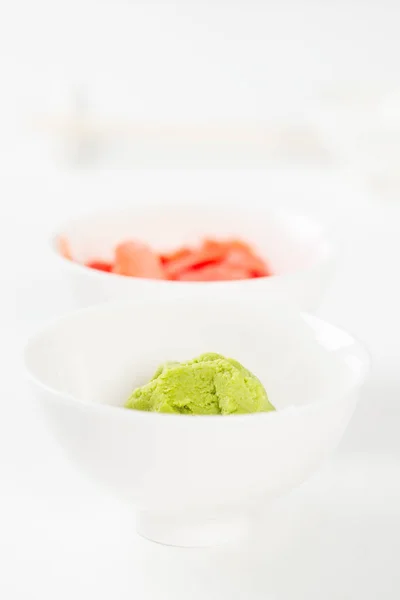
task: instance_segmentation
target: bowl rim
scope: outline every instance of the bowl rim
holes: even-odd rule
[[[110,272],[106,272],[89,267],[84,264],[67,258],[61,254],[57,246],[57,242],[63,235],[63,230],[80,221],[115,214],[136,214],[141,211],[155,210],[169,206],[175,209],[184,206],[187,210],[187,205],[181,202],[175,202],[166,204],[150,202],[144,206],[136,205],[124,206],[114,209],[107,208],[100,210],[92,210],[63,221],[54,229],[48,238],[48,246],[53,256],[64,267],[90,276],[104,280],[111,278],[115,280],[128,281],[150,285],[163,286],[172,286],[176,288],[199,287],[231,287],[239,285],[254,286],[262,282],[267,282],[276,278],[287,278],[299,273],[307,273],[326,263],[333,262],[335,255],[333,244],[326,235],[325,229],[320,222],[309,216],[285,209],[267,206],[261,208],[251,209],[258,214],[262,213],[265,217],[269,214],[289,218],[301,219],[319,230],[321,239],[319,246],[319,254],[308,264],[302,268],[298,268],[282,273],[278,273],[255,278],[224,281],[192,281],[188,282],[184,281],[168,280],[133,277]],[[221,210],[227,207],[217,203],[214,207],[207,204],[202,208],[213,210],[216,206]],[[244,212],[242,207],[235,205],[228,208]]]
[[[105,308],[118,310],[123,307],[136,306],[141,303],[130,300],[107,302],[75,310],[61,316],[52,319],[28,337],[23,349],[23,362],[26,380],[45,391],[64,404],[73,405],[78,409],[90,412],[97,411],[115,416],[119,415],[125,419],[169,419],[183,423],[206,422],[216,422],[221,421],[221,415],[191,415],[150,412],[131,409],[127,409],[123,406],[116,406],[108,404],[88,403],[68,393],[60,391],[45,383],[34,375],[28,364],[28,354],[31,348],[42,335],[57,325],[76,316],[95,311],[100,311]],[[309,322],[313,328],[326,325],[340,333],[345,333],[352,341],[352,345],[356,346],[358,355],[362,357],[362,369],[353,385],[337,398],[310,402],[301,406],[291,405],[279,410],[255,413],[223,415],[222,422],[238,423],[244,421],[277,418],[294,415],[311,411],[320,406],[334,404],[340,399],[349,397],[363,385],[371,369],[372,360],[371,355],[365,344],[346,330],[337,326],[314,315],[303,311],[297,311],[301,318]]]

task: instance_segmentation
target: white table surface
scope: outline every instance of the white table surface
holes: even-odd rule
[[[1,478],[0,543],[1,557],[0,597],[6,600],[92,598],[144,599],[311,600],[397,600],[400,596],[400,383],[398,363],[400,354],[400,287],[398,283],[400,248],[400,204],[385,205],[367,197],[360,188],[334,173],[283,170],[271,172],[157,172],[80,176],[55,175],[50,178],[1,178],[0,192],[5,199],[1,229],[5,260],[1,342],[6,366],[1,378],[3,411],[0,421],[0,464]],[[112,202],[138,201],[148,198],[209,198],[219,197],[292,206],[324,221],[341,252],[337,275],[319,314],[354,333],[368,345],[373,359],[373,370],[351,424],[335,456],[303,486],[269,508],[251,539],[244,544],[207,550],[174,549],[153,544],[136,536],[133,510],[89,484],[70,466],[40,418],[23,383],[19,349],[25,337],[45,319],[70,308],[69,297],[47,256],[43,235],[62,217]]]

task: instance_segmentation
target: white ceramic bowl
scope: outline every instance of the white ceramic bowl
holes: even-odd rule
[[[317,308],[332,273],[332,251],[319,225],[304,217],[264,208],[258,210],[225,206],[213,206],[190,203],[186,205],[164,206],[139,206],[128,209],[91,215],[70,222],[62,226],[51,239],[51,246],[74,291],[78,306],[82,307],[108,300],[132,298],[141,300],[158,296],[160,300],[175,297],[191,298],[203,294],[210,298],[215,298],[223,293],[235,293],[247,291],[263,295],[273,292],[282,293],[303,310],[312,311]],[[112,260],[114,246],[124,240],[134,238],[148,243],[157,250],[166,250],[178,247],[182,244],[192,244],[206,237],[223,237],[237,236],[251,243],[268,262],[275,276],[237,282],[181,282],[159,281],[127,277],[96,271],[65,259],[59,254],[57,242],[58,236],[65,236],[70,242],[74,258],[83,262],[98,258]]]
[[[356,405],[359,389],[367,371],[368,359],[362,347],[348,334],[314,317],[292,313],[272,297],[262,302],[244,298],[238,302],[215,300],[212,306],[202,300],[135,303],[110,303],[78,311],[58,320],[31,339],[25,350],[25,362],[35,394],[56,436],[72,460],[89,475],[131,502],[138,510],[137,530],[146,537],[167,544],[193,546],[220,542],[239,534],[256,507],[299,484],[308,477],[340,440]],[[205,351],[218,352],[238,359],[259,377],[277,411],[272,413],[224,416],[191,416],[149,413],[125,409],[122,405],[134,388],[148,380],[161,361],[189,359]]]

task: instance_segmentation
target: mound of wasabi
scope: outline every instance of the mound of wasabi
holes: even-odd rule
[[[153,412],[195,415],[227,415],[274,411],[274,406],[269,402],[266,391],[258,378],[235,360],[215,353],[206,353],[192,360],[185,362],[168,362],[159,367],[151,380],[146,384],[134,390],[125,405],[126,408]]]

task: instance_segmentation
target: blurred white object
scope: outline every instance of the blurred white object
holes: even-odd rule
[[[82,117],[73,116],[40,119],[36,126],[38,136],[49,136],[56,151],[54,155],[60,166],[103,168],[160,167],[258,167],[270,164],[326,164],[329,158],[317,134],[308,123],[277,121],[272,122],[244,120],[203,122],[199,120],[188,123],[105,119],[99,120],[90,115]]]
[[[81,307],[106,300],[130,297],[137,299],[157,297],[161,300],[177,296],[191,298],[201,294],[213,300],[223,294],[238,294],[248,292],[260,297],[265,297],[274,292],[283,294],[303,310],[315,310],[319,304],[333,271],[333,250],[325,238],[321,227],[315,221],[283,211],[234,205],[222,206],[200,203],[174,204],[169,202],[158,206],[139,204],[128,209],[102,212],[78,219],[61,226],[51,240],[51,249],[58,259],[60,268],[68,279]],[[159,251],[172,250],[183,245],[190,245],[207,237],[225,238],[237,237],[253,245],[276,275],[249,280],[224,282],[186,282],[151,280],[116,275],[93,270],[66,259],[60,255],[58,242],[61,236],[70,242],[73,257],[81,262],[98,259],[112,260],[114,247],[123,241],[134,239],[147,243]]]
[[[25,361],[36,396],[52,429],[69,456],[83,471],[135,505],[138,511],[137,530],[145,537],[170,545],[197,546],[219,543],[235,537],[246,529],[247,520],[257,507],[298,485],[310,475],[339,442],[354,411],[360,386],[365,378],[369,362],[364,349],[348,334],[318,319],[290,311],[278,299],[271,297],[258,301],[255,297],[215,300],[212,305],[201,300],[161,301],[158,295],[152,301],[103,305],[70,314],[44,329],[29,342],[25,352]],[[259,377],[277,411],[270,413],[208,417],[149,413],[121,408],[133,389],[149,380],[158,365],[168,360],[186,360],[208,350],[235,357]]]
[[[375,85],[339,89],[331,92],[322,98],[317,115],[318,126],[328,145],[340,160],[368,182],[371,189],[386,197],[392,197],[400,200],[400,88],[388,88],[376,82]]]
[[[50,138],[56,159],[60,165],[77,167],[106,168],[128,168],[133,166],[168,167],[208,167],[264,166],[272,163],[325,164],[329,158],[321,143],[319,136],[304,110],[290,112],[281,99],[280,107],[273,103],[265,106],[261,114],[250,111],[235,114],[227,109],[221,114],[221,110],[201,110],[201,106],[184,108],[178,103],[172,110],[164,105],[164,98],[160,98],[153,110],[141,111],[135,110],[135,101],[145,102],[139,90],[134,94],[113,82],[108,90],[107,101],[85,85],[75,86],[67,109],[38,114],[36,118],[36,135]],[[128,95],[122,98],[118,96],[117,90]]]

